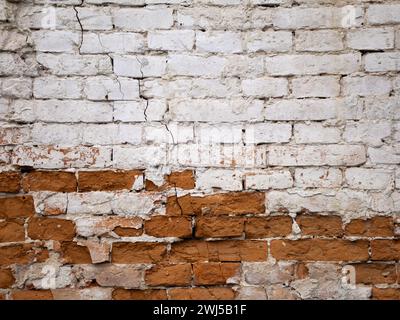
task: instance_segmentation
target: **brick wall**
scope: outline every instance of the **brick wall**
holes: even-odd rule
[[[390,0],[137,0],[0,0],[0,299],[400,299],[400,2]]]

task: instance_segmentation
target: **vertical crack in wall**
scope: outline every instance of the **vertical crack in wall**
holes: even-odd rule
[[[84,3],[84,0],[82,0],[80,4],[76,6],[73,6],[73,10],[74,8],[76,18],[80,27],[80,42],[78,47],[78,51],[80,55],[81,53],[81,48],[83,44],[84,30],[82,23],[80,19],[79,14],[77,7],[83,7]]]

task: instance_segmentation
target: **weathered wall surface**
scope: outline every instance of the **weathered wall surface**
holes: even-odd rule
[[[60,0],[0,1],[0,299],[309,299],[400,298],[400,227],[400,2],[388,0]]]

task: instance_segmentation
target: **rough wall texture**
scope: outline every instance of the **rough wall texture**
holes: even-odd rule
[[[0,0],[0,163],[0,299],[327,299],[382,298],[400,299],[400,168],[400,2],[388,0],[77,0]]]

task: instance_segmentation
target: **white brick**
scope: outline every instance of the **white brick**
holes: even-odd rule
[[[365,107],[363,115],[366,119],[370,119],[372,120],[379,119],[400,120],[400,103],[397,96],[390,97],[384,96],[382,97],[367,97],[365,100]]]
[[[84,93],[88,100],[95,100],[99,101],[104,100],[133,100],[139,98],[139,85],[137,80],[119,77],[115,79],[104,77],[91,77],[86,80],[84,89]]]
[[[341,32],[333,30],[320,30],[306,31],[300,30],[296,31],[295,38],[295,47],[297,51],[314,51],[318,52],[333,51],[338,51],[343,49],[344,47],[342,40],[343,36]]]
[[[246,127],[245,140],[245,144],[274,143],[287,142],[290,140],[292,132],[292,125],[287,123],[256,123],[258,124],[253,124]]]
[[[79,125],[59,124],[42,124],[38,123],[33,126],[32,133],[32,143],[37,144],[42,144],[46,145],[57,144],[72,146],[78,146],[82,141],[81,137],[82,135],[81,128]]]
[[[109,7],[92,7],[88,8],[82,7],[83,8],[76,7],[78,14],[80,22],[82,25],[83,30],[109,30],[113,29],[113,23],[112,18]]]
[[[331,7],[309,8],[293,7],[295,8],[281,8],[276,11],[273,17],[273,25],[278,28],[287,29],[291,29],[308,28],[312,29],[321,28],[340,28],[361,26],[363,12],[362,7],[346,6],[344,7]],[[351,14],[350,19],[346,18]]]
[[[353,168],[348,168],[345,173],[346,182],[350,188],[361,189],[372,189],[370,190],[379,189],[385,189],[391,187],[393,180],[393,175],[390,171],[386,171],[377,169]]]
[[[95,215],[112,214],[112,206],[111,206],[114,195],[113,193],[101,192],[89,192],[85,193],[68,193],[68,200],[67,213],[72,215],[81,214],[91,214]]]
[[[1,50],[10,51],[16,51],[20,49],[21,49],[27,45],[26,36],[24,33],[16,30],[0,30],[0,48]]]
[[[383,146],[379,148],[375,148],[369,147],[368,150],[368,155],[370,160],[372,164],[400,164],[400,149],[393,146]]]
[[[385,52],[383,53],[373,53],[365,55],[365,70],[370,72],[385,71],[400,71],[400,52]]]
[[[224,69],[226,63],[226,59],[221,57],[215,56],[206,57],[185,55],[173,55],[168,58],[168,73],[172,75],[197,76],[202,76],[211,77],[220,75]]]
[[[377,4],[375,5],[370,5],[367,10],[367,19],[369,23],[374,25],[379,24],[383,24],[400,23],[400,5],[396,4],[389,4],[385,5]]]
[[[147,102],[144,100],[140,101],[122,101],[114,103],[114,120],[118,121],[127,122],[139,122],[148,120],[149,121],[160,121],[162,120],[167,109],[166,102],[161,100],[150,100]]]
[[[88,124],[83,127],[82,132],[82,136],[83,144],[104,145],[127,144],[132,144],[134,145],[142,143],[142,127],[137,125],[127,124]]]
[[[156,29],[169,29],[173,24],[173,15],[172,17],[173,10],[166,8],[158,8],[129,8],[115,9],[113,12],[113,20],[116,28],[121,29],[125,31],[146,31]]]
[[[353,166],[363,164],[366,160],[365,147],[358,145],[325,145],[321,146],[273,146],[269,147],[268,160],[269,165],[286,166],[320,166],[324,165],[339,166]]]
[[[144,127],[144,142],[148,144],[159,144],[168,143],[172,144],[177,143],[187,143],[193,141],[194,137],[193,126],[189,125],[179,125],[171,122],[167,124],[153,124],[149,126]]]
[[[323,124],[319,123],[314,123],[310,124],[294,124],[294,138],[296,143],[338,143],[341,139],[341,132],[339,128],[333,127],[324,126]]]
[[[246,35],[247,49],[250,52],[256,52],[260,51],[267,52],[286,52],[290,50],[292,46],[292,33],[285,31],[267,31],[265,32],[251,32]]]
[[[167,59],[163,56],[115,56],[114,59],[114,73],[119,76],[135,77],[139,78],[146,77],[158,77],[164,75],[166,68]]]
[[[142,89],[143,95],[147,97],[166,98],[185,98],[189,97],[194,98],[225,98],[231,96],[238,96],[241,90],[240,80],[236,78],[214,79],[192,78],[194,79],[183,78],[174,80],[152,79],[145,79],[143,82]]]
[[[336,188],[341,186],[342,180],[342,174],[340,169],[331,168],[327,169],[321,168],[300,168],[295,170],[295,186],[299,187],[308,188]]]
[[[12,124],[10,125],[2,125],[0,132],[1,137],[0,141],[0,145],[18,145],[27,143],[31,141],[31,134],[30,129],[31,128],[27,127],[16,126]]]
[[[206,144],[230,143],[241,143],[242,139],[242,131],[243,125],[236,125],[228,124],[230,125],[222,124],[215,125],[203,124],[198,124],[195,129],[196,141],[201,144],[208,145]]]
[[[288,80],[281,78],[277,78],[263,77],[265,78],[251,79],[247,79],[242,81],[242,91],[245,96],[266,97],[281,97],[287,95],[288,91]]]
[[[169,116],[176,121],[188,121],[211,122],[223,122],[246,121],[255,121],[263,119],[262,113],[263,111],[263,101],[257,100],[251,101],[240,99],[231,100],[213,99],[192,99],[190,100],[171,100],[169,103]]]
[[[149,49],[157,50],[178,51],[187,51],[192,50],[194,43],[194,39],[195,35],[194,31],[188,30],[172,30],[170,31],[154,31],[148,32],[147,38],[148,44]]]
[[[286,170],[275,171],[273,170],[269,170],[267,171],[262,171],[254,173],[246,174],[245,179],[245,188],[248,189],[258,190],[279,189],[284,189],[292,187],[293,183],[293,180],[290,172]]]
[[[214,169],[209,169],[204,171],[196,171],[196,187],[201,190],[218,189],[229,191],[238,191],[242,190],[242,173],[236,170]]]
[[[397,189],[400,189],[400,170],[398,170],[396,171],[395,184]]]
[[[225,31],[227,32],[215,31],[209,32],[196,32],[196,49],[200,52],[225,53],[238,53],[243,51],[241,35],[240,33]]]
[[[32,94],[32,78],[0,78],[0,96],[4,97],[19,98],[25,98],[29,99]]]
[[[102,53],[119,53],[117,54],[136,53],[141,52],[145,50],[146,43],[145,38],[142,34],[138,33],[131,33],[115,32],[110,34],[102,33],[98,34],[92,33],[84,33],[83,40],[81,48],[81,53],[91,53],[95,54]]]
[[[6,53],[5,51],[4,53],[0,52],[0,76],[19,76],[23,75],[32,76],[36,76],[38,73],[38,64],[34,56],[30,56],[26,55],[23,60],[18,54]]]
[[[12,120],[22,122],[33,122],[37,121],[50,122],[111,122],[113,109],[110,104],[99,102],[93,102],[73,100],[29,100],[14,100],[11,107],[12,111]]]
[[[378,28],[370,28],[368,29],[354,30],[350,30],[347,35],[347,44],[349,48],[361,50],[379,50],[390,49],[394,48],[394,32],[393,28],[388,28],[384,29]]]
[[[389,94],[392,88],[391,79],[386,77],[376,76],[363,76],[359,77],[355,76],[351,76],[342,78],[343,90],[343,95],[357,95],[361,96],[374,95],[382,95]]]
[[[59,78],[51,76],[47,76],[49,77],[35,78],[33,86],[33,93],[35,98],[40,98],[73,99],[77,99],[81,98],[82,94],[82,80],[77,78]]]
[[[350,53],[346,54],[335,54],[318,56],[316,55],[283,55],[265,58],[267,74],[275,75],[309,75],[326,73],[331,74],[349,74],[358,71],[360,67],[361,58],[360,54]]]
[[[140,146],[124,147],[114,146],[113,151],[114,167],[123,169],[140,168],[146,168],[149,166],[165,165],[166,161],[166,150],[165,146],[148,146]]]
[[[154,201],[160,201],[160,196],[156,194],[124,193],[117,193],[113,199],[111,203],[113,212],[118,215],[127,216],[145,216],[149,214],[155,207]]]
[[[72,53],[76,51],[78,47],[80,40],[80,34],[68,31],[50,31],[42,30],[32,32],[32,38],[36,51],[43,52],[61,52]]]
[[[27,146],[16,146],[13,150],[11,157],[11,162],[13,165],[26,166],[31,166],[35,168],[57,169],[62,168],[68,168],[72,167],[79,168],[87,167],[96,168],[103,168],[110,165],[111,155],[111,148],[87,147],[82,146],[72,147],[39,146],[35,147]]]
[[[309,77],[296,78],[292,80],[292,91],[293,95],[297,98],[314,97],[321,97],[323,98],[339,96],[340,90],[339,77],[335,76],[315,76]]]
[[[384,139],[388,138],[391,134],[391,122],[384,122],[364,121],[366,122],[347,123],[343,136],[346,142],[362,142],[372,146],[380,146],[384,144]]]
[[[49,69],[53,74],[58,75],[83,75],[112,74],[112,66],[110,57],[106,56],[96,55],[86,55],[82,56],[65,54],[57,55],[51,54],[41,53],[37,55],[37,61],[45,67]]]
[[[319,120],[332,119],[336,117],[336,110],[335,106],[336,102],[335,100],[326,99],[322,100],[312,99],[303,99],[301,100],[278,100],[267,104],[265,114],[267,120]]]

